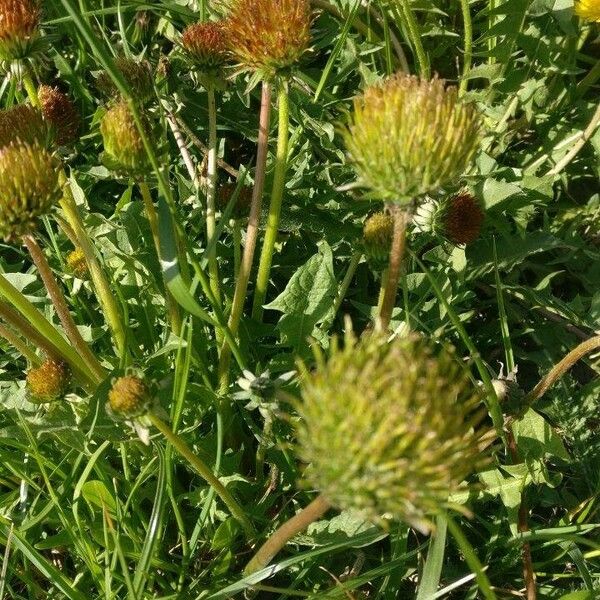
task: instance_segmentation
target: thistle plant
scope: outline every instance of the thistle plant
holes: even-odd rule
[[[457,88],[447,87],[441,79],[426,80],[403,74],[397,74],[367,89],[354,103],[354,110],[348,126],[343,132],[350,160],[358,176],[358,183],[368,189],[367,197],[389,202],[395,216],[394,234],[390,256],[390,266],[377,325],[384,330],[388,328],[395,301],[405,243],[405,235],[408,213],[416,201],[424,195],[435,191],[460,177],[472,159],[478,147],[481,125],[479,116],[473,106],[459,102]]]
[[[469,192],[465,190],[455,195],[439,199],[430,199],[418,206],[414,216],[415,225],[420,231],[429,232],[456,246],[462,246],[470,244],[478,238],[485,218],[485,214],[478,200]]]
[[[46,122],[52,129],[57,145],[64,146],[72,144],[78,140],[81,123],[79,114],[73,103],[68,96],[56,87],[45,85],[41,85],[38,90],[38,96],[42,114]]]
[[[71,370],[65,363],[51,359],[46,359],[40,366],[29,370],[26,376],[26,381],[28,394],[30,401],[41,404],[53,402],[62,399],[67,392],[71,384]]]
[[[37,108],[29,104],[20,104],[7,109],[0,110],[0,147],[4,147],[19,142],[32,146],[36,145],[50,150],[54,140],[54,136],[50,128],[41,111]]]
[[[0,61],[17,61],[28,58],[34,49],[39,38],[40,9],[37,0],[0,0]]]
[[[432,517],[448,509],[450,495],[461,487],[468,476],[488,460],[481,450],[486,429],[480,424],[486,412],[480,395],[452,350],[444,348],[437,349],[417,334],[387,342],[383,335],[367,335],[357,342],[350,329],[342,348],[335,342],[327,359],[318,352],[316,369],[300,364],[301,399],[295,403],[299,416],[296,427],[297,448],[300,459],[308,465],[304,475],[307,485],[322,492],[320,497],[294,518],[293,526],[286,524],[272,536],[253,558],[245,572],[250,573],[265,567],[288,539],[331,507],[357,510],[367,519],[377,523],[389,518],[401,520],[420,530],[429,531],[432,526]]]
[[[87,279],[89,275],[89,270],[85,254],[81,248],[77,248],[68,254],[66,260],[68,268],[74,275],[80,279]]]
[[[202,73],[217,74],[229,58],[224,22],[217,22],[207,21],[193,24],[187,27],[183,32],[181,38],[181,44],[186,54],[192,62],[195,68]]]
[[[24,143],[14,143],[0,150],[0,238],[10,240],[32,232],[39,217],[48,214],[58,202],[61,196],[61,187],[59,181],[59,163],[49,152],[38,145],[32,145]]]

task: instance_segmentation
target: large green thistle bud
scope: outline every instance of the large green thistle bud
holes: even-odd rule
[[[52,145],[53,137],[52,133],[40,110],[28,104],[20,104],[4,110],[0,110],[0,148],[19,142],[31,145],[38,145],[42,147],[48,148]]]
[[[458,489],[467,477],[486,460],[480,452],[481,433],[478,428],[484,413],[479,394],[470,381],[464,369],[450,350],[434,351],[430,343],[415,335],[387,342],[384,337],[367,336],[358,341],[349,333],[343,349],[334,343],[328,361],[319,355],[315,371],[301,365],[302,401],[297,403],[300,419],[297,429],[299,456],[308,466],[305,475],[309,484],[319,490],[330,504],[341,509],[353,508],[362,512],[366,518],[376,521],[385,516],[395,517],[423,530],[428,528],[431,517],[445,508],[450,494]]]
[[[226,21],[226,32],[230,51],[243,68],[261,72],[263,76],[269,78],[288,71],[295,65],[308,48],[310,41],[311,12],[309,0],[233,0],[232,10]]]
[[[456,87],[447,87],[441,79],[426,80],[403,74],[398,74],[369,88],[354,102],[354,112],[344,135],[350,158],[359,177],[359,182],[371,191],[371,196],[377,199],[407,204],[417,197],[440,188],[461,176],[474,155],[479,143],[480,119],[474,107],[459,101]]]
[[[39,38],[39,30],[40,16],[39,3],[35,0],[0,0],[0,60],[9,61],[25,59],[29,57]]]
[[[103,160],[106,165],[113,170],[130,174],[141,173],[150,166],[142,139],[130,109],[125,101],[118,101],[109,108],[103,117],[100,126],[105,149]],[[146,130],[149,131],[149,125]]]
[[[49,152],[37,145],[17,143],[6,147],[0,150],[0,238],[8,240],[30,232],[34,229],[37,218],[48,213],[61,197],[61,187],[59,181],[59,163]]]

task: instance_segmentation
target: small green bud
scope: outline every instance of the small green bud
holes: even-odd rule
[[[62,191],[59,180],[59,162],[47,151],[36,145],[13,144],[0,150],[0,239],[9,240],[35,230],[36,219],[50,212],[61,196]]]
[[[394,220],[392,216],[383,212],[377,212],[368,217],[364,224],[363,231],[363,244],[366,256],[376,270],[384,269],[388,262],[393,237],[394,225]]]
[[[103,159],[105,163],[110,169],[131,174],[141,173],[150,167],[143,141],[127,103],[123,101],[118,101],[109,108],[102,119],[100,126],[105,151]]]
[[[113,381],[112,387],[108,395],[108,408],[110,413],[115,416],[126,419],[130,419],[141,416],[146,413],[152,404],[153,398],[150,390],[144,380],[139,377],[132,375],[126,375]]]
[[[347,148],[360,183],[370,190],[372,198],[407,204],[422,195],[432,192],[460,177],[472,159],[479,144],[480,118],[473,106],[461,102],[455,87],[446,87],[441,79],[424,80],[404,74],[397,74],[378,84],[368,88],[354,103],[354,111],[349,126],[344,133]]]
[[[50,148],[53,141],[53,137],[49,127],[40,110],[28,104],[20,104],[4,110],[0,110],[0,148],[19,142],[31,145],[38,145],[45,148]]]
[[[65,363],[49,359],[39,367],[30,369],[27,374],[26,381],[30,401],[34,403],[47,403],[62,399],[68,390],[71,383],[71,372],[69,368]]]
[[[124,80],[136,101],[143,105],[155,97],[155,90],[152,69],[149,62],[144,60],[140,61],[129,58],[119,58],[115,60],[115,66],[121,74]],[[100,92],[109,98],[116,99],[120,96],[119,92],[112,79],[108,73],[104,72],[97,77],[96,85]]]
[[[314,371],[301,364],[301,399],[297,406],[300,418],[297,428],[297,442],[301,459],[307,464],[306,477],[309,484],[319,490],[331,504],[342,509],[355,508],[375,522],[386,514],[425,531],[430,525],[430,518],[446,508],[450,494],[460,488],[465,479],[487,460],[481,452],[481,432],[478,428],[485,413],[482,409],[480,392],[475,388],[453,352],[447,349],[434,350],[430,343],[416,335],[387,342],[385,337],[368,335],[357,341],[350,332],[343,349],[334,343],[328,360],[319,355]]]
[[[80,279],[87,279],[89,274],[87,261],[84,253],[81,248],[77,248],[67,255],[67,265],[69,269],[74,275]]]
[[[55,134],[56,142],[59,146],[64,146],[72,144],[78,139],[81,124],[81,120],[78,112],[73,103],[68,96],[55,87],[44,85],[39,87],[38,94],[39,99],[43,116],[46,121],[51,127]]]
[[[34,0],[0,0],[0,60],[8,61],[19,60],[29,57],[32,50],[35,46],[39,36],[40,12],[38,2]]]

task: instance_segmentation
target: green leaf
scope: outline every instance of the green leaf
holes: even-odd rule
[[[542,460],[549,456],[559,458],[565,460],[569,460],[569,455],[560,437],[549,423],[538,413],[531,409],[524,415],[524,417],[513,424],[513,432],[515,436],[519,451],[526,460]]]
[[[92,505],[102,509],[107,509],[114,513],[116,509],[116,503],[114,498],[104,483],[98,480],[89,480],[82,485],[81,492],[82,497]]]

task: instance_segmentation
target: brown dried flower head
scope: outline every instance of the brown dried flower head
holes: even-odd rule
[[[230,51],[236,60],[246,69],[260,71],[264,77],[269,78],[288,70],[298,61],[308,48],[310,43],[311,12],[309,0],[233,0],[231,13],[227,19],[226,32]]]
[[[50,125],[55,133],[56,143],[59,145],[68,145],[73,143],[78,139],[81,121],[78,112],[70,98],[56,87],[41,85],[38,91],[38,95],[41,106],[42,113],[45,119]]]
[[[190,58],[198,69],[205,72],[212,72],[218,70],[227,60],[228,56],[227,49],[227,45],[223,22],[217,22],[207,21],[190,25],[184,30],[181,40],[182,45],[186,53]]]
[[[39,35],[40,12],[38,2],[34,0],[0,0],[0,60],[12,61],[27,58]]]
[[[122,418],[131,419],[142,415],[150,408],[152,401],[152,395],[150,390],[144,380],[137,376],[133,375],[127,375],[114,380],[108,395],[108,407],[112,415]]]
[[[0,148],[19,142],[31,145],[38,145],[45,148],[51,147],[53,140],[53,136],[51,131],[40,110],[28,104],[20,104],[4,110],[0,110]]]
[[[27,374],[26,381],[30,401],[37,403],[49,403],[63,398],[69,387],[71,382],[71,372],[69,368],[65,363],[49,359],[39,367],[30,369]]]

